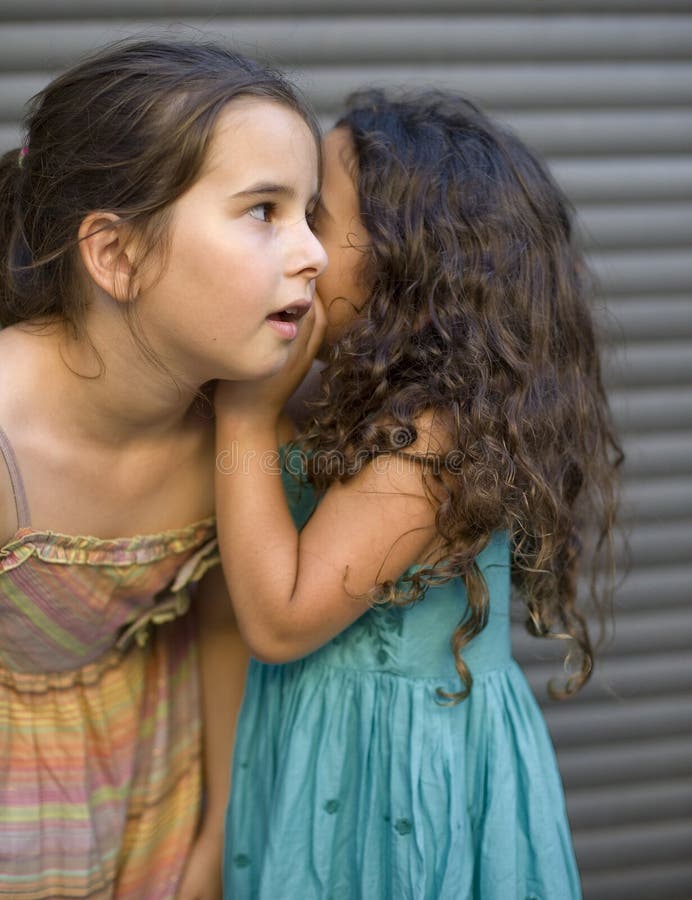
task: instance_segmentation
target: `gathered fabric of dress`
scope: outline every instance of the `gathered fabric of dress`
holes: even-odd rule
[[[5,457],[17,503],[18,532],[0,551],[0,897],[15,900],[62,900],[68,898],[167,900],[174,897],[197,826],[201,801],[201,734],[194,621],[188,613],[193,586],[218,558],[214,519],[158,534],[109,540],[32,530],[19,469],[6,437],[0,430],[0,449]]]
[[[251,662],[236,738],[224,862],[225,900],[544,900],[579,900],[581,891],[555,756],[542,714],[510,648],[510,561],[507,535],[496,534],[478,559],[489,588],[490,614],[487,626],[462,652],[474,678],[470,696],[456,706],[441,705],[435,690],[457,692],[461,686],[450,648],[450,637],[466,610],[466,590],[459,580],[429,588],[424,599],[411,606],[376,606],[322,648],[303,659],[283,666]],[[315,503],[310,487],[285,475],[284,483],[297,527],[304,525]]]

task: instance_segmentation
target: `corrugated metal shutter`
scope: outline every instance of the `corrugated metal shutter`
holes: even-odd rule
[[[671,900],[692,897],[692,106],[692,7],[689,0],[329,0],[174,0],[61,0],[2,0],[0,7],[0,148],[16,146],[21,105],[54,71],[103,42],[135,32],[156,33],[174,21],[233,39],[248,53],[264,51],[298,76],[328,124],[345,91],[367,84],[439,84],[461,89],[513,125],[527,141],[542,150],[580,211],[584,239],[607,296],[603,319],[610,340],[607,363],[610,392],[628,454],[625,501],[633,567],[618,592],[616,638],[587,691],[567,704],[544,703],[563,772],[586,899]],[[558,674],[551,650],[516,629],[516,649],[540,698],[549,677]]]

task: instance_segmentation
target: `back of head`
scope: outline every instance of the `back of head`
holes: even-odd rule
[[[581,664],[567,691],[583,684],[591,666],[591,649],[585,622],[577,606],[576,574],[587,526],[594,525],[603,540],[610,536],[615,506],[615,471],[620,453],[610,422],[590,308],[591,282],[580,252],[572,238],[569,204],[539,159],[519,140],[462,97],[444,91],[390,97],[377,90],[353,95],[338,125],[349,128],[355,149],[354,167],[362,220],[371,240],[363,255],[362,276],[371,291],[365,314],[355,321],[332,355],[328,400],[320,414],[321,448],[367,458],[379,449],[401,450],[401,434],[416,436],[416,422],[432,410],[444,423],[454,455],[454,470],[438,478],[449,493],[438,514],[438,527],[447,544],[445,572],[466,577],[473,614],[457,636],[457,650],[482,626],[486,601],[472,562],[494,531],[507,530],[513,540],[515,581],[522,590],[537,631],[572,635],[581,650]],[[393,423],[398,441],[390,440],[373,422]]]
[[[303,116],[318,140],[319,128],[311,112],[281,74],[214,43],[148,40],[114,45],[85,60],[53,81],[33,99],[25,124],[25,147],[7,153],[0,162],[0,326],[28,320],[61,319],[79,333],[84,315],[84,298],[75,251],[79,224],[89,212],[103,211],[117,214],[141,233],[141,257],[165,237],[166,214],[173,202],[195,181],[201,170],[216,121],[224,106],[238,96],[255,96],[285,104]]]
[[[358,164],[357,177],[362,220],[373,241],[366,265],[373,288],[373,318],[403,316],[423,330],[431,323],[444,335],[441,351],[456,354],[462,337],[466,358],[473,327],[484,327],[483,341],[492,341],[491,331],[503,330],[495,341],[503,344],[532,330],[532,339],[523,350],[540,358],[551,352],[545,344],[555,332],[540,328],[570,305],[574,311],[584,309],[585,269],[571,238],[570,211],[566,200],[540,161],[517,137],[502,129],[464,97],[439,91],[391,100],[377,90],[352,96],[347,114],[341,120],[353,136]]]

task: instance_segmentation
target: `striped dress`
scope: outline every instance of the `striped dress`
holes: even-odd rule
[[[161,534],[106,540],[31,530],[21,479],[9,445],[0,430],[0,446],[8,466],[16,498],[19,530],[0,551],[0,897],[15,900],[61,900],[65,898],[107,898],[151,900],[173,899],[198,822],[201,792],[201,739],[194,623],[188,612],[191,587],[218,558],[213,518]]]

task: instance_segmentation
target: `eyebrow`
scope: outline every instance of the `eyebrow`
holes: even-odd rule
[[[280,194],[292,198],[295,196],[295,190],[290,186],[269,182],[257,182],[249,187],[232,195],[232,198],[251,196],[258,194]]]
[[[230,199],[244,198],[253,197],[259,195],[277,195],[290,200],[295,199],[296,195],[296,191],[292,186],[269,182],[258,182],[243,190],[233,194]],[[319,198],[319,190],[310,199],[310,203],[316,203]]]

